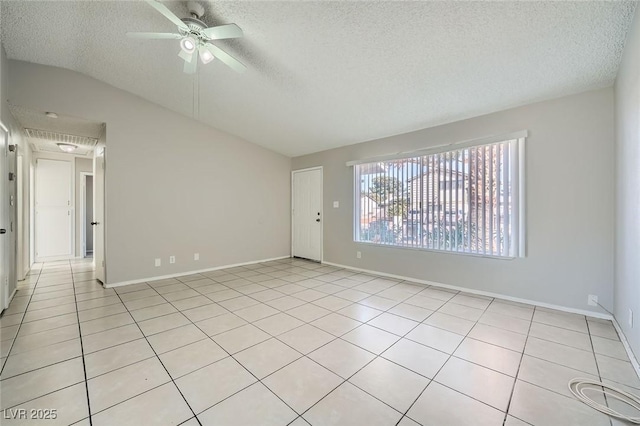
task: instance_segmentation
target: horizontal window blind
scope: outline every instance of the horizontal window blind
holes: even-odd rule
[[[444,152],[354,165],[355,183],[355,241],[366,243],[499,257],[515,257],[524,255],[522,229],[524,215],[521,209],[524,138],[472,146],[467,146]]]

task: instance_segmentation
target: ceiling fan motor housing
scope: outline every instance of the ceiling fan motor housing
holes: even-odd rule
[[[186,24],[190,31],[184,35],[190,34],[198,39],[206,41],[210,39],[205,35],[203,31],[207,26],[203,22],[196,18],[183,18],[182,21]]]
[[[187,3],[187,7],[189,11],[190,15],[198,19],[202,18],[204,14],[204,8],[201,4],[194,1],[188,1]]]

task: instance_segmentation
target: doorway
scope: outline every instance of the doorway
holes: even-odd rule
[[[323,171],[321,167],[292,171],[292,256],[321,262],[323,257]]]
[[[35,262],[81,259],[92,254],[95,260],[97,251],[103,255],[100,264],[102,273],[96,275],[104,282],[104,222],[105,194],[104,188],[105,176],[104,155],[106,140],[106,124],[60,113],[51,114],[8,103],[8,107],[24,135],[21,153],[22,159],[16,165],[21,169],[19,175],[23,177],[20,200],[24,218],[20,235],[23,252],[23,267],[26,272]],[[101,223],[95,227],[92,222]],[[98,192],[95,185],[100,187]]]
[[[81,239],[82,251],[81,256],[84,258],[93,258],[93,245],[94,235],[91,223],[93,222],[93,174],[84,172],[81,172]]]

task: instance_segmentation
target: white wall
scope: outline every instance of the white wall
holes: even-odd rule
[[[107,123],[106,183],[106,252],[107,280],[109,284],[230,264],[290,255],[290,159],[233,136],[204,125],[101,82],[68,70],[9,60],[10,98],[14,104],[41,111],[50,111]],[[153,267],[156,256],[163,259],[162,267]],[[169,266],[169,255],[176,255],[177,263]],[[200,253],[200,261],[194,261],[192,255]]]
[[[323,152],[293,159],[293,169],[324,165],[324,261],[457,286],[583,310],[603,310],[587,306],[587,294],[598,294],[600,303],[611,310],[613,303],[613,237],[614,141],[613,88],[598,90],[525,106],[419,131]],[[527,215],[527,257],[523,259],[503,260],[357,244],[353,240],[353,170],[344,162],[493,135],[505,134],[521,130],[529,130],[526,155]],[[332,201],[340,201],[340,209],[332,208]],[[356,259],[356,250],[362,251],[362,259]]]
[[[614,313],[617,320],[625,334],[636,357],[640,359],[640,183],[640,176],[638,172],[640,165],[640,7],[637,7],[633,25],[629,33],[623,58],[615,85],[616,105],[616,206],[615,283],[614,290],[615,308]],[[633,328],[628,324],[629,309],[634,312],[634,324]]]
[[[19,159],[22,163],[22,173],[18,178],[21,182],[21,186],[22,192],[17,200],[19,209],[19,226],[18,243],[19,259],[17,267],[19,267],[18,278],[23,279],[28,273],[31,267],[30,260],[30,247],[31,231],[30,226],[31,214],[29,201],[30,199],[30,192],[31,182],[30,169],[33,157],[33,153],[28,143],[23,138],[23,142],[19,144]]]
[[[4,48],[0,39],[0,117],[2,117],[8,109],[8,107],[6,104],[6,99],[8,95],[8,62]]]
[[[3,204],[7,218],[3,225],[7,226],[7,233],[3,237],[9,240],[8,252],[9,286],[9,294],[11,295],[16,288],[18,275],[17,267],[16,249],[18,234],[17,223],[19,219],[17,216],[17,181],[10,182],[6,179],[9,173],[17,174],[17,164],[10,160],[19,154],[15,153],[0,159],[4,163],[3,172],[6,174],[0,184],[5,185],[4,190],[7,192],[2,192]],[[8,62],[4,49],[0,42],[0,121],[9,129],[9,145],[16,145],[20,147],[23,143],[22,129],[12,115],[7,104],[9,84],[8,73]],[[8,200],[9,196],[14,196],[14,206],[8,206]],[[11,218],[13,218],[13,224],[14,230],[10,231]]]

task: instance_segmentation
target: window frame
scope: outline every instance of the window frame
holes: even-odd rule
[[[526,140],[528,136],[527,130],[509,134],[493,136],[439,145],[417,150],[347,162],[346,166],[353,166],[353,243],[369,246],[422,251],[444,254],[462,255],[502,260],[510,260],[526,257]],[[413,246],[362,241],[358,238],[361,231],[361,183],[358,178],[357,166],[379,162],[408,159],[437,154],[442,154],[475,147],[479,147],[503,142],[512,142],[509,161],[511,189],[511,206],[512,232],[511,236],[513,245],[512,252],[507,255],[502,255],[432,248],[426,247],[424,243],[419,247]]]

